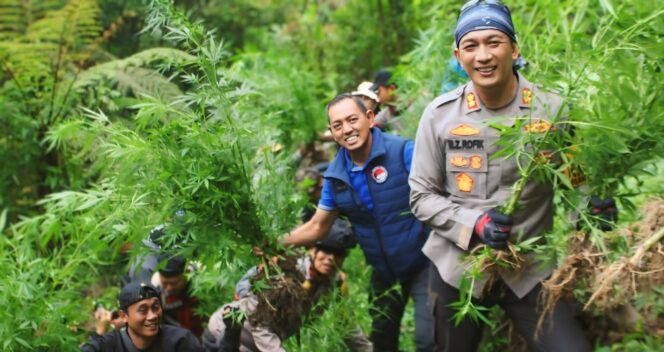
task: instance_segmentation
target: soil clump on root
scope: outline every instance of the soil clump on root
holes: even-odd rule
[[[519,252],[513,244],[509,243],[505,250],[494,250],[483,244],[476,246],[470,253],[467,259],[474,263],[480,272],[487,277],[486,283],[482,290],[482,296],[489,292],[499,277],[499,270],[505,270],[517,272],[523,269],[529,259],[523,253]],[[489,248],[489,252],[485,251]]]
[[[270,260],[260,269],[258,274],[253,280],[253,287],[260,287],[255,292],[258,302],[256,311],[248,317],[255,326],[267,326],[284,340],[299,330],[312,305],[312,301],[310,293],[303,285],[305,278],[297,267],[297,257],[290,256],[276,260]],[[269,266],[271,270],[265,270]]]
[[[643,320],[642,328],[649,332],[662,336],[662,318],[651,312],[647,305],[637,311],[632,299],[638,294],[648,292],[654,288],[664,285],[664,199],[653,199],[645,204],[642,209],[643,219],[619,230],[618,236],[607,237],[607,248],[616,248],[618,241],[625,242],[631,250],[616,260],[610,260],[609,253],[601,253],[585,233],[577,232],[572,235],[569,244],[569,255],[565,260],[542,285],[542,294],[540,298],[541,310],[537,332],[541,329],[543,323],[560,299],[573,299],[575,289],[586,293],[588,298],[583,307],[582,317],[591,341],[599,341],[603,343],[611,343],[619,341],[626,335],[637,330],[639,320]]]

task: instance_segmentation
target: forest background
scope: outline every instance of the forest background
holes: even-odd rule
[[[0,341],[3,350],[74,350],[84,340],[94,305],[115,306],[119,278],[142,249],[140,242],[155,225],[167,223],[178,208],[186,211],[185,223],[170,225],[166,240],[182,254],[196,257],[199,267],[192,279],[195,292],[202,300],[201,314],[205,316],[232,298],[234,282],[259,259],[251,254],[251,246],[275,244],[275,239],[297,224],[307,201],[303,185],[293,182],[297,164],[292,157],[326,128],[324,104],[339,92],[350,91],[380,68],[393,67],[403,108],[404,135],[413,137],[421,111],[440,92],[444,81],[459,81],[450,64],[453,28],[460,2],[417,0],[222,1],[114,0],[0,0],[0,161],[0,262],[4,270],[0,280]],[[638,207],[652,197],[664,195],[662,165],[664,125],[661,68],[664,5],[654,1],[579,0],[575,1],[517,0],[507,2],[513,12],[521,50],[528,64],[525,76],[563,94],[571,105],[581,151],[574,161],[583,167],[593,194],[613,195],[621,201],[621,222],[639,221]],[[347,261],[351,292],[347,299],[332,298],[324,314],[306,323],[299,342],[288,340],[289,351],[343,350],[342,337],[358,325],[368,332],[368,270],[358,248]],[[662,336],[651,332],[649,321],[662,322],[664,289],[661,285],[633,296],[640,315],[636,330],[594,340],[598,350],[661,350]],[[485,335],[484,350],[510,349],[504,323]],[[569,228],[561,215],[549,249],[565,258]],[[413,322],[409,311],[403,324],[402,349],[411,351]],[[492,312],[495,320],[504,321],[498,312]]]

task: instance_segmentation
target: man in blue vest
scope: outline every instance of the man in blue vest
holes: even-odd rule
[[[374,307],[371,312],[373,320],[371,338],[375,351],[398,351],[400,323],[408,297],[413,297],[415,309],[415,339],[418,351],[429,351],[433,349],[432,315],[427,305],[428,295],[428,276],[430,263],[420,250],[427,239],[428,229],[412,215],[409,205],[409,187],[408,180],[414,145],[413,141],[381,132],[378,128],[372,128],[375,113],[365,107],[360,97],[342,93],[327,105],[329,127],[335,140],[340,146],[337,156],[325,173],[321,200],[313,217],[284,237],[284,243],[291,245],[309,245],[324,237],[338,216],[345,215],[354,227],[357,240],[373,270],[370,287]]]

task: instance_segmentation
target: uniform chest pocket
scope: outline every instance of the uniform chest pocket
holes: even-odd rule
[[[446,154],[446,189],[448,193],[464,198],[472,198],[487,199],[487,182],[488,166],[487,153],[483,151],[448,151]]]

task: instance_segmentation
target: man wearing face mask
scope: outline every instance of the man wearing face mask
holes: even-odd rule
[[[553,187],[550,182],[529,181],[520,196],[519,207],[513,215],[500,214],[500,210],[511,194],[512,186],[520,177],[516,158],[493,156],[501,149],[496,143],[500,133],[490,122],[511,126],[517,118],[522,119],[524,128],[533,133],[547,133],[552,125],[552,120],[565,111],[561,97],[543,90],[526,80],[514,67],[520,53],[509,9],[499,1],[472,0],[462,7],[456,26],[454,55],[470,78],[470,82],[435,99],[424,111],[418,130],[412,170],[409,180],[411,188],[411,206],[416,217],[428,224],[433,230],[422,251],[434,262],[430,286],[433,295],[436,343],[439,350],[452,351],[475,351],[481,339],[482,325],[466,317],[457,326],[452,318],[456,311],[449,305],[459,300],[462,279],[467,275],[463,257],[480,242],[498,250],[506,248],[507,243],[539,236],[551,229],[553,222]],[[474,303],[486,306],[499,305],[512,321],[516,330],[527,342],[531,350],[546,351],[587,351],[591,349],[567,302],[559,302],[545,321],[537,337],[535,331],[539,315],[537,298],[541,290],[540,282],[551,274],[552,266],[532,256],[521,272],[499,269],[499,278],[487,292],[482,293],[486,280],[475,281]]]
[[[177,327],[161,324],[162,316],[162,307],[159,293],[156,288],[152,285],[135,281],[123,287],[119,295],[120,309],[126,317],[126,324],[125,328],[113,331],[104,335],[92,337],[88,342],[81,347],[81,351],[86,352],[195,352],[202,351],[199,341],[187,330]]]

